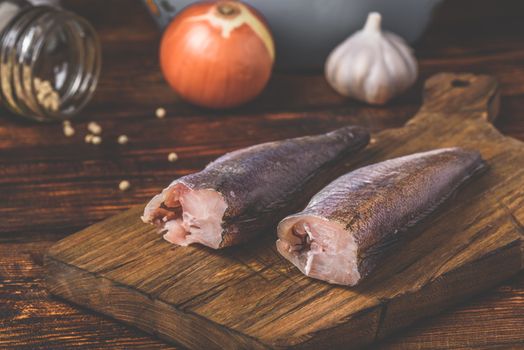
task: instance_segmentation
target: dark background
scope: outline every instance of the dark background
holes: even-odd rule
[[[42,348],[55,349],[75,347],[114,349],[142,348],[146,349],[169,348],[163,342],[84,309],[74,307],[48,295],[43,286],[42,260],[46,249],[56,241],[82,228],[136,204],[143,203],[175,177],[200,169],[210,160],[230,150],[260,142],[326,131],[350,123],[364,125],[374,131],[403,125],[417,110],[421,102],[421,89],[424,79],[440,71],[484,73],[494,75],[499,81],[502,94],[502,110],[496,125],[503,133],[524,141],[524,2],[520,0],[448,0],[440,6],[427,33],[415,47],[421,74],[416,86],[385,108],[371,107],[340,97],[330,89],[321,74],[295,75],[276,74],[263,94],[253,103],[234,111],[216,112],[199,109],[180,101],[164,83],[159,69],[157,53],[160,36],[153,22],[138,0],[78,0],[65,2],[66,6],[87,18],[99,32],[103,47],[103,70],[100,84],[94,100],[74,123],[76,136],[65,138],[60,124],[38,124],[0,113],[0,348]],[[524,277],[522,273],[503,285],[434,318],[418,323],[396,336],[386,340],[381,346],[388,349],[485,348],[502,348],[524,346]],[[99,147],[83,143],[87,122],[93,120],[102,124],[104,142]],[[168,115],[163,121],[154,118],[154,110],[160,106],[167,108]],[[118,190],[118,183],[124,179],[131,181],[132,189],[124,193]],[[126,133],[131,140],[127,146],[118,145],[115,138]],[[176,150],[181,160],[169,164],[166,154]]]

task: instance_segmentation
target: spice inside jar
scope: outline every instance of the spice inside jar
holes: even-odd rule
[[[57,7],[43,6],[33,6],[26,1],[14,0],[0,1],[0,102],[15,113],[36,120],[45,121],[70,119],[80,111],[91,98],[96,87],[100,71],[101,62],[99,41],[95,31],[88,22],[74,14]]]

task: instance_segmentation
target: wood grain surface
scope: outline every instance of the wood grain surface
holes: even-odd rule
[[[395,157],[442,147],[457,146],[479,150],[489,167],[487,172],[444,204],[438,214],[406,234],[410,239],[405,240],[389,253],[369,279],[359,286],[351,288],[330,285],[304,276],[276,252],[274,231],[265,232],[262,238],[245,245],[217,251],[198,246],[189,248],[175,246],[164,241],[155,228],[141,222],[142,205],[79,232],[59,242],[50,249],[45,262],[49,290],[54,294],[136,326],[171,342],[195,349],[224,348],[349,348],[370,344],[423,317],[434,314],[519,272],[524,262],[521,242],[524,237],[524,167],[514,167],[524,163],[524,143],[503,136],[489,124],[498,113],[499,99],[496,82],[492,77],[467,74],[439,74],[426,81],[423,107],[403,128],[386,130],[373,135],[371,143],[365,150],[344,160],[343,168],[349,170]]]
[[[25,349],[42,348],[48,349],[87,348],[120,349],[138,348],[149,349],[171,348],[163,342],[83,309],[74,307],[49,296],[43,286],[42,256],[44,251],[55,241],[100,220],[146,200],[172,178],[202,168],[208,161],[229,150],[259,142],[323,131],[349,123],[364,125],[374,130],[402,125],[420,106],[422,80],[439,71],[467,71],[492,74],[499,81],[501,93],[501,113],[495,125],[505,134],[524,140],[524,22],[521,17],[524,5],[520,0],[447,0],[440,6],[426,35],[415,47],[420,63],[421,76],[416,86],[386,108],[369,107],[340,97],[331,91],[320,74],[289,75],[276,74],[261,97],[242,109],[218,113],[198,109],[179,101],[163,82],[157,63],[158,32],[138,1],[110,0],[78,0],[63,3],[91,21],[100,34],[104,51],[104,64],[101,82],[95,98],[76,123],[77,135],[70,139],[63,137],[60,125],[29,123],[1,111],[0,119],[0,264],[0,347]],[[411,326],[400,335],[388,338],[379,346],[389,349],[496,348],[519,347],[524,337],[524,275],[520,274],[492,291],[436,318]],[[86,145],[82,140],[89,120],[97,120],[104,127],[104,143],[99,147]],[[157,106],[166,106],[169,116],[164,120],[156,120],[153,115]],[[121,179],[128,179],[132,185],[131,191],[121,193],[117,187]],[[115,137],[127,133],[131,142],[125,146],[116,145]],[[165,158],[170,151],[178,152],[181,159],[176,163],[168,163]]]

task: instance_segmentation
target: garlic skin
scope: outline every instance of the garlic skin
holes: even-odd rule
[[[373,12],[368,15],[366,23],[363,29],[355,33],[334,49],[328,57],[325,66],[325,73],[327,81],[336,91],[342,95],[354,98],[368,103],[381,105],[386,103],[392,98],[402,93],[414,83],[418,74],[417,61],[413,55],[412,50],[404,40],[395,34],[381,30],[381,14]]]

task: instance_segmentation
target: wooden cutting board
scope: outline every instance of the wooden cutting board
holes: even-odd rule
[[[489,165],[489,170],[464,187],[435,214],[408,232],[398,245],[389,252],[371,278],[355,288],[334,286],[305,277],[277,253],[274,245],[275,233],[269,232],[259,240],[244,246],[217,251],[198,246],[182,248],[169,244],[151,227],[142,223],[139,219],[143,206],[136,207],[66,238],[51,248],[45,260],[48,288],[52,293],[140,328],[171,342],[193,348],[284,348],[355,347],[371,343],[423,317],[429,316],[496,284],[521,270],[523,266],[522,238],[524,233],[524,143],[501,135],[491,124],[498,111],[499,101],[496,81],[491,77],[466,74],[439,74],[426,81],[424,103],[419,113],[403,127],[384,131],[373,136],[369,147],[343,166],[349,170],[367,164],[433,148],[455,146],[479,149]]]

